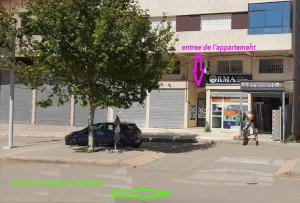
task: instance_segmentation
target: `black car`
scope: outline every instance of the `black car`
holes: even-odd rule
[[[120,126],[121,130],[120,137],[120,144],[123,146],[131,146],[135,148],[137,148],[141,145],[142,141],[142,133],[140,129],[133,123],[121,123]],[[114,123],[112,122],[106,122],[104,123],[98,123],[93,125],[94,133],[94,141],[95,145],[104,145],[113,146],[114,144]],[[68,145],[72,145],[87,146],[88,144],[88,127],[87,127],[83,129],[82,130],[73,132],[65,136],[65,144]]]

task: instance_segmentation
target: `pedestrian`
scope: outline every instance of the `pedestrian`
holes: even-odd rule
[[[121,122],[119,117],[117,116],[119,115],[117,115],[114,122],[114,129],[115,127],[114,133],[115,131],[114,140],[114,149],[117,150],[117,146],[120,141],[120,135],[121,129],[120,124]]]

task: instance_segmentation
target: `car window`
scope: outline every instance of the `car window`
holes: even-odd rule
[[[94,129],[97,130],[106,130],[107,128],[107,124],[103,123],[95,126],[94,125]]]
[[[114,125],[112,124],[108,124],[107,129],[109,130],[113,130],[114,129]]]
[[[127,130],[131,130],[129,131],[133,130],[136,130],[137,128],[138,127],[134,124],[126,124],[125,126],[124,124],[124,128]]]

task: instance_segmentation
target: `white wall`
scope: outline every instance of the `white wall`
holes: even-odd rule
[[[139,0],[141,7],[145,9],[149,9],[149,14],[152,16],[160,16],[164,11],[169,15],[182,15],[199,14],[218,13],[239,12],[248,10],[248,3],[271,2],[276,2],[282,0]]]
[[[248,45],[251,43],[256,46],[256,51],[265,51],[270,50],[268,51],[285,50],[292,50],[292,33],[278,34],[256,35],[248,35],[248,30],[246,29],[241,30],[240,28],[236,30],[229,30],[207,31],[201,31],[181,32],[177,32],[176,37],[180,40],[176,44],[176,51],[180,53],[194,53],[198,51],[181,50],[183,45],[203,45],[207,44],[230,45]],[[203,52],[216,52],[214,51],[200,51]]]

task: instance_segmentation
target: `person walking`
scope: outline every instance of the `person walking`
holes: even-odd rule
[[[117,146],[120,141],[120,136],[121,128],[120,126],[121,122],[119,117],[117,116],[119,115],[117,115],[114,122],[114,129],[115,127],[114,133],[115,131],[114,138],[114,151],[117,151]]]

